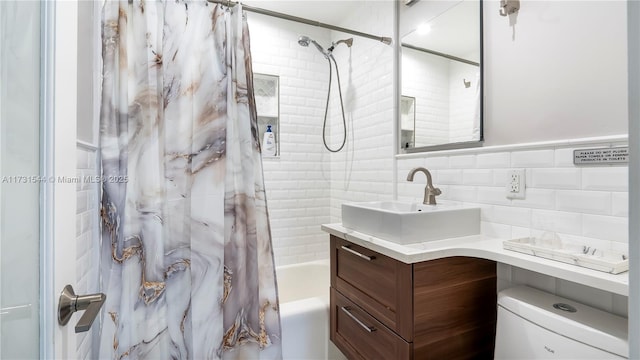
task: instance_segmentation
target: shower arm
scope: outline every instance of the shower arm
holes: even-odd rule
[[[337,42],[332,42],[331,46],[327,49],[329,53],[332,53],[336,46],[337,46],[342,43],[343,43],[348,47],[350,48],[352,46],[353,42],[353,38],[348,38],[350,39],[346,39],[335,41]]]

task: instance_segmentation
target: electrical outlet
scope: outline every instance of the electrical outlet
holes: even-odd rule
[[[507,172],[506,197],[512,199],[525,199],[525,181],[526,177],[524,169],[517,169],[515,170],[511,170]]]

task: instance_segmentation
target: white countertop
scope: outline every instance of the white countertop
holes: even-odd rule
[[[339,223],[322,225],[321,230],[351,242],[408,264],[424,261],[456,256],[463,256],[487,259],[585,285],[618,294],[628,296],[628,272],[616,275],[521,253],[503,249],[502,244],[505,239],[499,239],[478,235],[406,245],[401,245],[345,228]]]

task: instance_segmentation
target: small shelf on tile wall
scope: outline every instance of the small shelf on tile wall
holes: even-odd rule
[[[258,135],[261,146],[263,159],[278,159],[280,154],[279,117],[279,77],[274,75],[254,73],[254,88],[256,105],[256,109],[258,117]],[[265,135],[269,126],[273,135],[274,145],[265,145]]]

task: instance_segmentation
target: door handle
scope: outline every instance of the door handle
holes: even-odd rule
[[[106,299],[106,295],[102,293],[93,294],[80,296],[76,295],[71,285],[66,285],[60,295],[58,310],[58,323],[62,326],[66,325],[74,312],[83,310],[85,311],[75,327],[75,332],[78,333],[88,331],[92,325]]]

